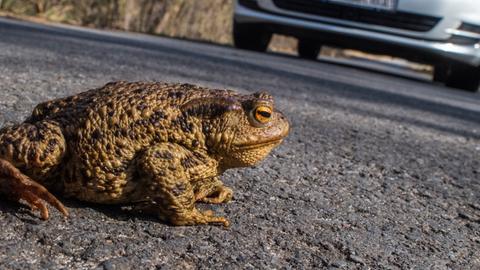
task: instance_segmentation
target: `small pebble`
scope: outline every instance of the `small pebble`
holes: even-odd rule
[[[365,263],[364,259],[358,256],[354,255],[350,255],[349,258],[352,261],[356,263],[365,264]]]
[[[343,260],[336,260],[338,261],[334,261],[331,265],[338,268],[342,268],[347,266],[347,262]]]

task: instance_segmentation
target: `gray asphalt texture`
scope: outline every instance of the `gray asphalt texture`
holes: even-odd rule
[[[201,205],[201,209],[211,209],[231,219],[231,228],[211,226],[171,227],[149,217],[132,215],[114,206],[101,206],[61,198],[71,212],[71,217],[65,221],[56,210],[48,221],[43,221],[19,204],[0,200],[0,269],[221,269],[225,268],[256,269],[480,269],[480,95],[449,89],[427,82],[318,61],[307,61],[284,55],[254,53],[221,46],[134,34],[105,32],[68,27],[46,26],[0,19],[0,126],[23,120],[37,103],[77,93],[115,80],[188,82],[216,88],[227,88],[245,92],[268,90],[276,97],[278,106],[292,122],[292,131],[287,140],[257,167],[228,171],[223,178],[225,183],[233,188],[235,198],[231,203],[217,206]]]

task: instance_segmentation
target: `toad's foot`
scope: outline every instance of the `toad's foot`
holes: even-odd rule
[[[173,225],[179,226],[190,225],[213,224],[222,225],[227,227],[231,224],[227,219],[223,217],[219,217],[215,216],[213,211],[209,210],[202,212],[194,208],[190,210],[182,210],[178,209],[175,211],[171,211],[174,209],[162,209],[157,203],[153,202],[143,202],[135,205],[132,211],[152,215],[157,215],[160,219]]]
[[[226,187],[222,185],[220,187],[207,197],[202,197],[197,199],[197,201],[202,201],[200,202],[215,204],[225,203],[230,202],[233,196],[233,192],[231,188]]]
[[[45,202],[51,205],[60,211],[64,216],[68,216],[68,212],[62,203],[44,187],[20,172],[19,170],[6,160],[0,159],[0,192],[17,201],[22,200],[28,204],[32,210],[40,210],[41,218],[45,220],[50,216],[47,208]]]
[[[230,226],[230,222],[224,217],[219,217],[215,216],[213,211],[209,210],[202,212],[194,208],[188,211],[183,211],[174,215],[169,217],[169,221],[174,225],[180,225],[178,226],[187,225],[212,224],[221,224],[226,227]]]

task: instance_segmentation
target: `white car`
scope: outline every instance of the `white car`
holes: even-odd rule
[[[382,53],[402,57],[410,60],[435,65],[434,80],[445,83],[449,86],[472,91],[478,91],[480,84],[480,0],[237,0],[234,16],[234,43],[236,47],[250,50],[265,51],[273,33],[290,35],[298,38],[298,55],[304,58],[316,59],[322,45],[327,44],[341,47],[358,49],[375,53]]]

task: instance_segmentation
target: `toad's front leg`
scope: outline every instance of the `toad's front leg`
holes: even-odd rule
[[[144,190],[139,190],[136,194],[143,194],[144,198],[144,202],[136,208],[146,212],[158,214],[159,218],[174,225],[220,224],[227,226],[230,224],[226,218],[215,216],[212,211],[201,212],[195,208],[195,202],[196,200],[193,188],[191,184],[192,177],[200,177],[203,175],[210,174],[208,164],[210,161],[206,155],[204,160],[199,160],[198,156],[187,149],[179,145],[168,143],[162,143],[149,149],[138,158],[138,170],[144,184],[142,185]],[[194,174],[192,168],[198,167]]]
[[[194,183],[195,195],[195,200],[199,202],[209,203],[214,204],[226,203],[230,201],[233,197],[233,192],[231,188],[224,186],[223,182],[220,181],[218,176],[210,178],[201,180]]]

